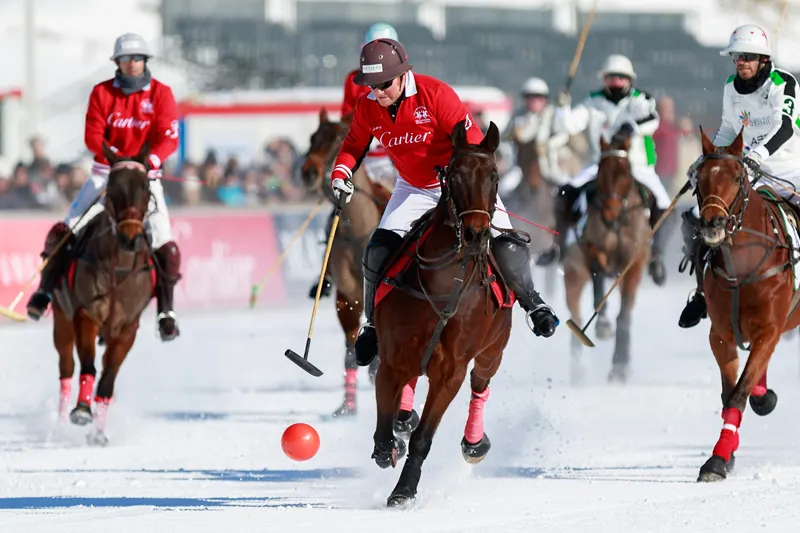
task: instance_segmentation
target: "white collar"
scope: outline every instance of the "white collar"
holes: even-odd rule
[[[404,96],[409,97],[417,94],[417,88],[415,78],[413,72],[409,70],[405,74],[405,85]],[[372,100],[376,100],[373,90],[369,92],[367,97]]]

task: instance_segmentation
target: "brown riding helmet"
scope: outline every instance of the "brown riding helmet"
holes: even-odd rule
[[[410,70],[413,66],[408,63],[408,57],[406,51],[400,43],[394,40],[386,38],[380,38],[366,44],[361,50],[360,71],[354,78],[354,83],[361,86],[376,86],[392,80]]]

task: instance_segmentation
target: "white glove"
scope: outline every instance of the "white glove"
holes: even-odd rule
[[[569,93],[563,90],[558,96],[556,102],[558,107],[569,107],[571,104],[571,97]]]
[[[345,203],[349,203],[354,192],[354,187],[350,179],[335,178],[332,183],[332,187],[334,196],[338,201],[342,195],[346,196],[345,197]]]

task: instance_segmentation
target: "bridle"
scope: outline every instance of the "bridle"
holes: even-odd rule
[[[645,205],[637,205],[629,208],[628,203],[628,197],[630,196],[631,188],[635,183],[635,181],[629,167],[630,185],[622,196],[615,191],[605,192],[598,190],[595,197],[595,201],[603,213],[603,201],[606,199],[614,200],[620,204],[620,211],[618,215],[609,221],[601,214],[601,219],[606,228],[614,230],[614,226],[620,224],[620,219],[624,220],[629,213],[637,209],[642,209]],[[600,154],[600,161],[609,158],[620,158],[628,161],[629,150],[619,149],[607,149]]]
[[[731,238],[742,229],[744,213],[749,202],[749,194],[752,186],[750,182],[741,156],[720,152],[713,152],[703,156],[694,166],[695,172],[708,160],[729,160],[738,162],[740,166],[736,179],[738,190],[732,202],[728,204],[725,199],[717,195],[702,196],[697,186],[698,203],[700,210],[700,218],[702,226],[718,229],[725,229],[727,239]],[[722,216],[712,218],[710,222],[705,222],[702,216],[707,209],[717,209],[722,212]],[[733,213],[734,206],[739,202],[740,208],[737,213]]]

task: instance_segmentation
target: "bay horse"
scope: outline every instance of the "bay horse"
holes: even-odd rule
[[[742,130],[728,147],[716,147],[700,127],[702,143],[702,158],[697,169],[697,199],[700,210],[700,237],[708,254],[705,264],[697,262],[704,274],[703,285],[710,323],[709,343],[720,370],[722,385],[722,430],[711,456],[700,469],[698,482],[722,481],[733,468],[739,443],[739,429],[747,401],[756,414],[764,416],[772,412],[777,402],[777,395],[766,386],[766,373],[771,356],[783,333],[800,326],[800,313],[795,312],[800,295],[793,268],[799,259],[790,225],[798,220],[796,208],[768,187],[755,190],[744,167]],[[750,352],[741,375],[737,380],[739,361],[736,346]]]
[[[546,148],[538,142],[535,137],[527,141],[521,139],[517,131],[512,133],[512,138],[516,151],[516,161],[522,174],[520,182],[508,196],[508,209],[546,228],[556,228],[555,207],[555,197],[558,187],[544,176],[540,162]],[[531,245],[533,249],[542,251],[551,248],[553,244],[552,236],[548,236],[543,232],[536,232],[537,237],[532,236]],[[551,264],[545,267],[545,289],[551,296],[556,283],[558,268],[558,264]],[[522,229],[521,222],[512,217],[512,225],[517,229]]]
[[[354,345],[360,327],[364,296],[362,262],[363,252],[384,212],[390,194],[383,186],[370,180],[362,165],[353,174],[354,195],[342,210],[328,265],[328,273],[333,279],[336,290],[336,304],[337,316],[345,335],[345,396],[343,404],[333,413],[334,417],[356,415],[356,379],[358,366],[355,361]],[[327,109],[321,108],[318,129],[311,135],[309,148],[301,168],[302,182],[307,189],[318,193],[335,203],[328,178],[330,169],[349,129],[352,113],[339,122],[329,120]],[[378,358],[369,367],[370,380],[374,380]],[[330,221],[326,233],[330,230]]]
[[[595,309],[605,295],[605,278],[618,276],[636,254],[636,260],[620,285],[621,298],[611,370],[608,376],[609,382],[626,382],[630,355],[631,321],[635,299],[645,268],[650,258],[650,249],[647,241],[650,226],[646,212],[649,192],[634,180],[628,158],[630,140],[608,143],[601,136],[600,143],[601,153],[596,181],[586,189],[587,206],[585,222],[576,242],[569,246],[564,259],[564,279],[567,303],[573,322],[582,323],[580,301],[583,288],[588,281],[592,282]],[[571,339],[571,382],[576,385],[582,383],[584,371],[581,362],[582,344],[576,336]],[[614,334],[604,306],[598,314],[596,333],[599,339],[609,339]],[[636,253],[643,246],[647,248],[645,253]]]
[[[67,271],[53,294],[54,344],[59,356],[61,391],[59,412],[62,421],[66,420],[75,366],[73,351],[77,349],[80,366],[79,392],[76,406],[68,415],[74,425],[87,425],[94,420],[95,427],[88,437],[89,444],[105,445],[109,442],[105,432],[107,412],[113,396],[115,379],[136,338],[140,317],[154,295],[156,276],[143,221],[150,201],[149,181],[145,164],[149,151],[146,145],[140,154],[130,159],[119,157],[104,144],[103,152],[110,166],[106,190],[105,207],[74,239]],[[100,333],[105,341],[102,372],[94,398],[96,412],[92,413],[92,397],[95,381],[95,343]]]
[[[390,263],[376,297],[375,322],[381,360],[376,377],[377,419],[372,457],[380,468],[394,467],[405,452],[405,444],[398,434],[395,421],[407,418],[413,402],[413,391],[419,376],[428,375],[429,389],[421,419],[410,435],[408,456],[397,484],[387,501],[388,507],[404,506],[415,498],[423,464],[430,450],[434,434],[445,412],[463,383],[470,361],[475,361],[470,377],[472,395],[467,422],[461,445],[465,460],[474,463],[481,461],[489,451],[491,444],[483,429],[483,407],[489,395],[489,381],[498,371],[511,329],[513,295],[497,282],[499,269],[490,251],[491,220],[495,207],[499,179],[493,155],[499,143],[499,130],[492,122],[481,145],[467,144],[465,125],[462,120],[452,132],[453,154],[447,169],[441,175],[442,195],[436,206],[413,225],[397,255]]]

